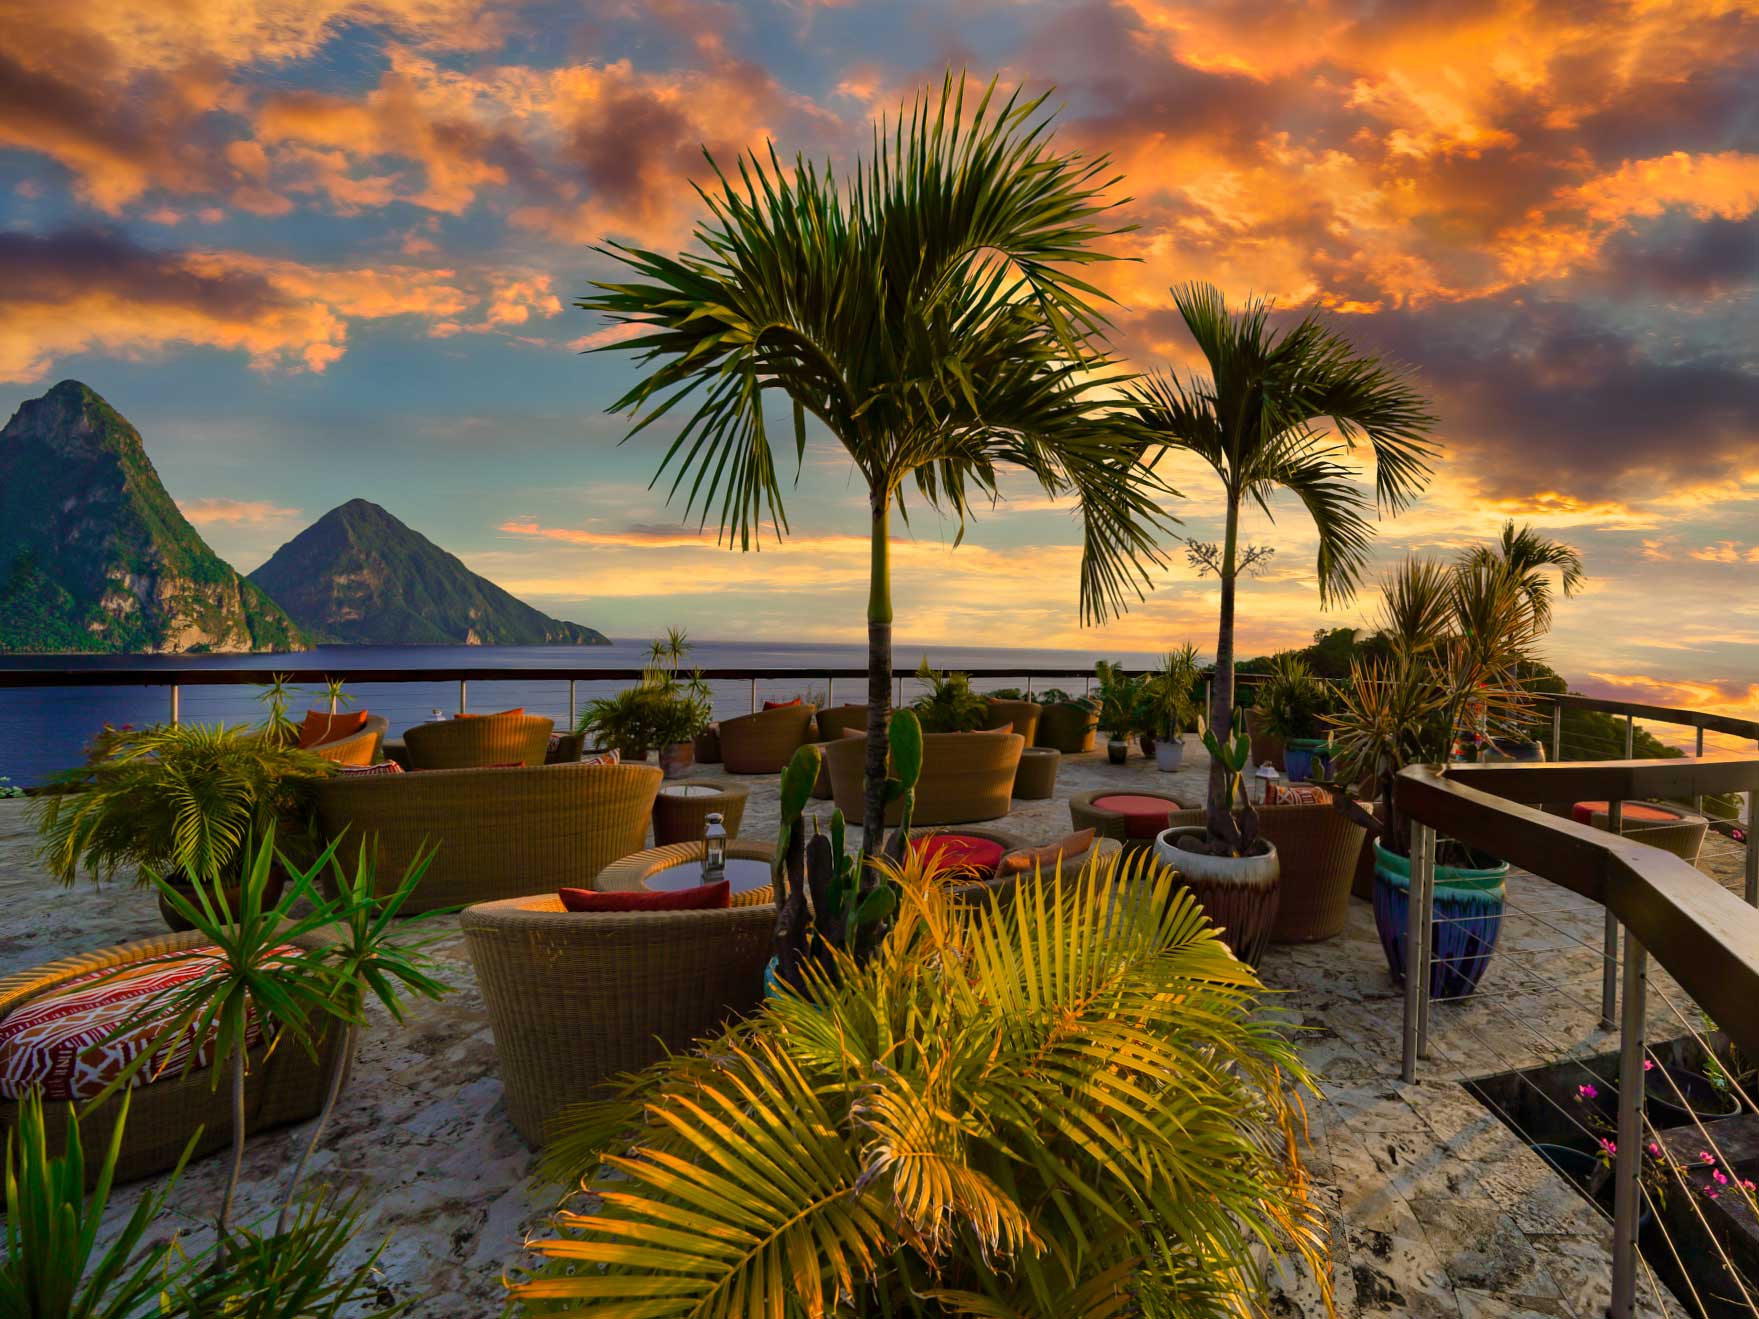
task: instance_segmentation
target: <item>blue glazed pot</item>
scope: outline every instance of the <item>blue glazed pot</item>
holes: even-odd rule
[[[1326,744],[1322,739],[1289,739],[1285,742],[1284,753],[1285,769],[1290,782],[1311,782],[1315,762],[1324,764]]]
[[[1507,862],[1480,869],[1436,866],[1431,940],[1429,995],[1434,1000],[1463,998],[1472,993],[1488,966],[1499,936],[1506,899]],[[1409,911],[1409,860],[1375,844],[1374,905],[1377,929],[1394,980],[1403,983]]]

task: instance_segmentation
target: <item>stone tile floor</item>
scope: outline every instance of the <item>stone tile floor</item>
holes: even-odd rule
[[[1414,1086],[1398,1081],[1402,999],[1388,974],[1368,904],[1353,900],[1349,929],[1331,942],[1271,949],[1261,970],[1324,1092],[1310,1104],[1312,1171],[1329,1218],[1339,1314],[1490,1319],[1603,1315],[1608,1296],[1608,1224],[1458,1084],[1464,1079],[1615,1046],[1597,1025],[1599,911],[1518,872],[1510,881],[1511,908],[1494,962],[1474,999],[1433,1009],[1431,1054]],[[422,1316],[490,1315],[503,1306],[502,1272],[521,1258],[520,1241],[544,1224],[547,1192],[529,1183],[532,1156],[504,1118],[492,1038],[456,926],[437,947],[456,992],[436,1004],[417,1004],[401,1029],[379,1014],[364,1039],[346,1099],[312,1166],[316,1175],[364,1191],[369,1237],[388,1242],[381,1263],[389,1288]],[[162,928],[151,896],[127,886],[60,888],[37,866],[25,802],[2,801],[0,822],[0,975],[93,947],[151,935]],[[1068,832],[1067,793],[1089,787],[1163,786],[1192,804],[1202,799],[1203,754],[1193,747],[1184,770],[1165,776],[1134,752],[1127,767],[1110,767],[1102,754],[1065,758],[1056,800],[1018,803],[1004,825],[1034,843]],[[241,1209],[247,1215],[271,1210],[306,1126],[255,1137],[248,1149]],[[199,1246],[223,1182],[225,1159],[213,1156],[188,1169],[175,1195],[173,1225]],[[775,780],[754,778],[742,835],[773,837],[777,811]],[[1315,1317],[1325,1312],[1313,1281],[1290,1276],[1279,1285],[1278,1313]],[[1739,888],[1740,857],[1733,845],[1713,837],[1701,865],[1727,886]],[[1652,980],[1658,1035],[1681,1033],[1669,1014],[1666,976]],[[116,1195],[111,1218],[120,1222],[143,1188],[136,1185]],[[1646,1313],[1682,1313],[1665,1294]]]

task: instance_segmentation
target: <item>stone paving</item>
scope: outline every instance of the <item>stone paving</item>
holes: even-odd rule
[[[1340,1315],[1510,1319],[1602,1315],[1608,1298],[1608,1224],[1457,1082],[1572,1054],[1600,1054],[1616,1044],[1597,1025],[1599,911],[1518,872],[1510,881],[1511,908],[1495,960],[1474,999],[1433,1009],[1431,1054],[1414,1086],[1398,1082],[1402,997],[1388,974],[1368,903],[1353,901],[1349,928],[1337,940],[1271,949],[1261,970],[1325,1094],[1311,1103],[1311,1170],[1330,1219],[1337,1307]],[[532,1156],[504,1118],[491,1034],[455,921],[437,950],[456,992],[436,1004],[416,1003],[402,1028],[378,1012],[363,1041],[347,1097],[312,1166],[316,1175],[364,1191],[368,1238],[388,1243],[381,1262],[388,1288],[422,1316],[492,1315],[505,1303],[500,1275],[521,1258],[521,1240],[544,1224],[547,1192],[530,1184]],[[151,896],[126,885],[61,889],[36,864],[25,802],[0,803],[0,975],[89,948],[154,934],[162,928]],[[1201,800],[1205,757],[1193,746],[1184,770],[1164,776],[1134,751],[1126,768],[1109,766],[1102,754],[1065,758],[1056,800],[1019,803],[1003,825],[1036,844],[1068,832],[1067,793],[1089,787],[1165,787],[1192,804]],[[307,1125],[256,1137],[248,1147],[241,1211],[248,1216],[271,1210]],[[223,1185],[225,1159],[213,1156],[186,1170],[170,1224],[199,1246]],[[775,781],[754,778],[742,835],[772,838],[777,814]],[[1325,1313],[1312,1280],[1289,1277],[1280,1285],[1276,1312],[1301,1318]],[[1713,836],[1701,865],[1730,887],[1739,887],[1740,852]],[[119,1223],[144,1187],[118,1192],[110,1216]],[[1654,977],[1657,1018],[1669,1013],[1666,976]],[[1656,1021],[1658,1034],[1679,1034],[1679,1023]],[[1662,1294],[1667,1314],[1683,1312]]]

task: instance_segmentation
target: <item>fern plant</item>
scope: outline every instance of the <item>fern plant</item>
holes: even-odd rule
[[[553,1236],[530,1243],[544,1264],[514,1278],[513,1297],[532,1314],[563,1306],[648,1319],[745,1319],[749,1316],[1007,1315],[1025,1319],[1110,1319],[1130,1315],[1250,1316],[1269,1312],[1257,1251],[1299,1254],[1323,1288],[1329,1283],[1322,1219],[1299,1156],[1297,1090],[1307,1079],[1293,1047],[1259,1011],[1259,982],[1227,950],[1177,877],[1140,853],[1106,859],[1074,878],[1058,870],[1024,878],[1011,905],[957,903],[930,862],[890,868],[902,899],[890,936],[864,967],[850,960],[809,997],[784,992],[692,1053],[676,1055],[626,1081],[613,1097],[572,1110],[545,1158],[544,1172],[591,1195],[589,1211],[560,1213]]]

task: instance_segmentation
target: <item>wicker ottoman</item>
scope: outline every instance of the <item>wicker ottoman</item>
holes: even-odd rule
[[[736,839],[750,790],[748,785],[715,779],[691,778],[663,786],[655,798],[652,820],[655,847],[679,843],[696,842],[702,839],[707,817],[711,813],[721,813],[729,839]]]
[[[1128,850],[1151,847],[1157,834],[1167,828],[1170,815],[1184,808],[1181,802],[1166,794],[1154,791],[1105,789],[1075,793],[1068,801],[1074,829],[1094,828],[1099,835],[1116,839]]]
[[[592,886],[596,891],[640,891],[646,889],[646,880],[659,872],[702,860],[702,841],[698,840],[644,850],[613,863],[600,872]],[[729,842],[727,854],[729,861],[759,861],[767,866],[773,864],[774,848],[771,843],[751,841]],[[739,908],[775,904],[773,885],[765,885],[731,894],[730,905]]]
[[[1054,795],[1061,754],[1056,748],[1028,746],[1023,751],[1015,779],[1012,797],[1025,800],[1049,799]]]

